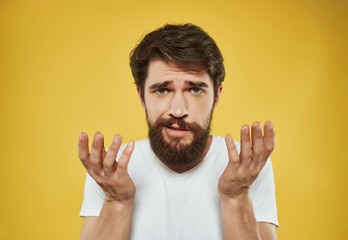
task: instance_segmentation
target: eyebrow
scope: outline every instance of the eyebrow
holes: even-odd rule
[[[150,86],[149,88],[152,89],[162,88],[167,86],[171,83],[173,82],[170,81],[165,81],[161,83],[156,83]]]
[[[156,89],[165,87],[172,83],[172,81],[163,81],[165,82],[157,83],[156,83],[150,86],[149,88],[152,89]],[[202,82],[195,82],[189,81],[185,81],[186,84],[187,82],[190,86],[199,87],[203,87],[207,88],[209,87],[206,83]]]
[[[208,85],[204,82],[195,82],[189,81],[191,82],[186,82],[190,85],[196,87],[203,87],[208,88]]]

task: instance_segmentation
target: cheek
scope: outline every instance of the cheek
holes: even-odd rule
[[[194,98],[190,101],[192,105],[195,109],[201,109],[202,111],[206,111],[210,112],[213,106],[214,100],[213,95],[209,94],[207,94],[207,95],[201,98]]]
[[[163,116],[166,112],[166,106],[164,102],[160,101],[155,101],[157,102],[147,102],[145,105],[146,110],[148,118],[151,123],[155,122],[159,117]]]
[[[204,125],[206,122],[210,117],[213,105],[213,100],[209,98],[210,99],[203,99],[203,101],[196,101],[191,105],[190,114],[194,120],[196,122],[201,124],[199,125]]]
[[[201,126],[206,120],[206,119],[210,117],[211,111],[212,110],[209,104],[209,108],[206,106],[200,108],[196,108],[190,112],[190,114],[195,120],[197,122],[201,123]]]

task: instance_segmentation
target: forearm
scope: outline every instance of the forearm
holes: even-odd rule
[[[98,218],[97,228],[94,239],[100,239],[107,240],[111,239],[124,240],[129,239],[129,235],[131,223],[133,207],[133,200],[125,201],[124,202],[108,201],[105,200],[102,209]]]
[[[257,222],[254,215],[253,208],[250,198],[249,193],[237,199],[233,199],[225,197],[221,197],[221,207],[223,227],[224,235],[224,239],[228,240],[232,240],[236,239],[241,240],[247,239],[248,240],[257,240],[261,239]]]

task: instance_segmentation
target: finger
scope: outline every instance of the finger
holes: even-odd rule
[[[89,155],[88,139],[88,135],[86,133],[82,132],[83,133],[80,133],[78,144],[78,154],[79,158],[87,170],[88,167],[90,153]]]
[[[262,159],[263,164],[265,164],[265,163],[269,157],[274,148],[275,144],[274,140],[275,134],[273,127],[273,124],[269,121],[264,124],[264,135],[263,139],[264,149],[264,153]]]
[[[241,131],[241,148],[240,159],[241,163],[240,164],[242,168],[246,169],[250,167],[251,160],[252,156],[251,144],[250,139],[249,125],[246,124],[242,126]]]
[[[118,161],[117,170],[118,173],[123,174],[127,173],[127,169],[129,161],[135,145],[133,141],[130,141],[127,145],[125,149],[124,149],[120,158]]]
[[[260,122],[254,122],[252,126],[252,160],[250,168],[256,171],[258,170],[258,167],[262,159],[263,154],[264,150],[263,139],[262,135],[261,126]]]
[[[92,145],[92,147],[90,157],[90,164],[92,168],[91,170],[95,173],[95,174],[100,175],[102,168],[102,153],[104,145],[104,138],[102,134],[98,132],[96,132]]]
[[[122,141],[122,137],[119,135],[115,135],[113,140],[109,147],[105,157],[103,161],[103,168],[105,176],[111,176],[114,172],[116,170],[117,164],[116,160],[117,154],[121,145]]]
[[[231,135],[229,134],[228,133],[225,137],[225,140],[228,152],[229,159],[229,163],[228,163],[232,170],[233,171],[237,171],[238,167],[239,169],[240,160],[238,152],[236,147],[234,143]]]
[[[102,151],[102,155],[101,159],[104,159],[106,155],[106,152],[104,144],[103,145]]]

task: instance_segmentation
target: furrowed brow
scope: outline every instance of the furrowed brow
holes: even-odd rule
[[[203,87],[208,88],[208,85],[204,82],[195,82],[189,81],[191,82],[187,82],[188,84],[194,87]]]
[[[163,81],[165,82],[157,83],[156,83],[150,86],[149,88],[151,89],[155,89],[162,88],[167,86],[172,82],[170,81]]]

